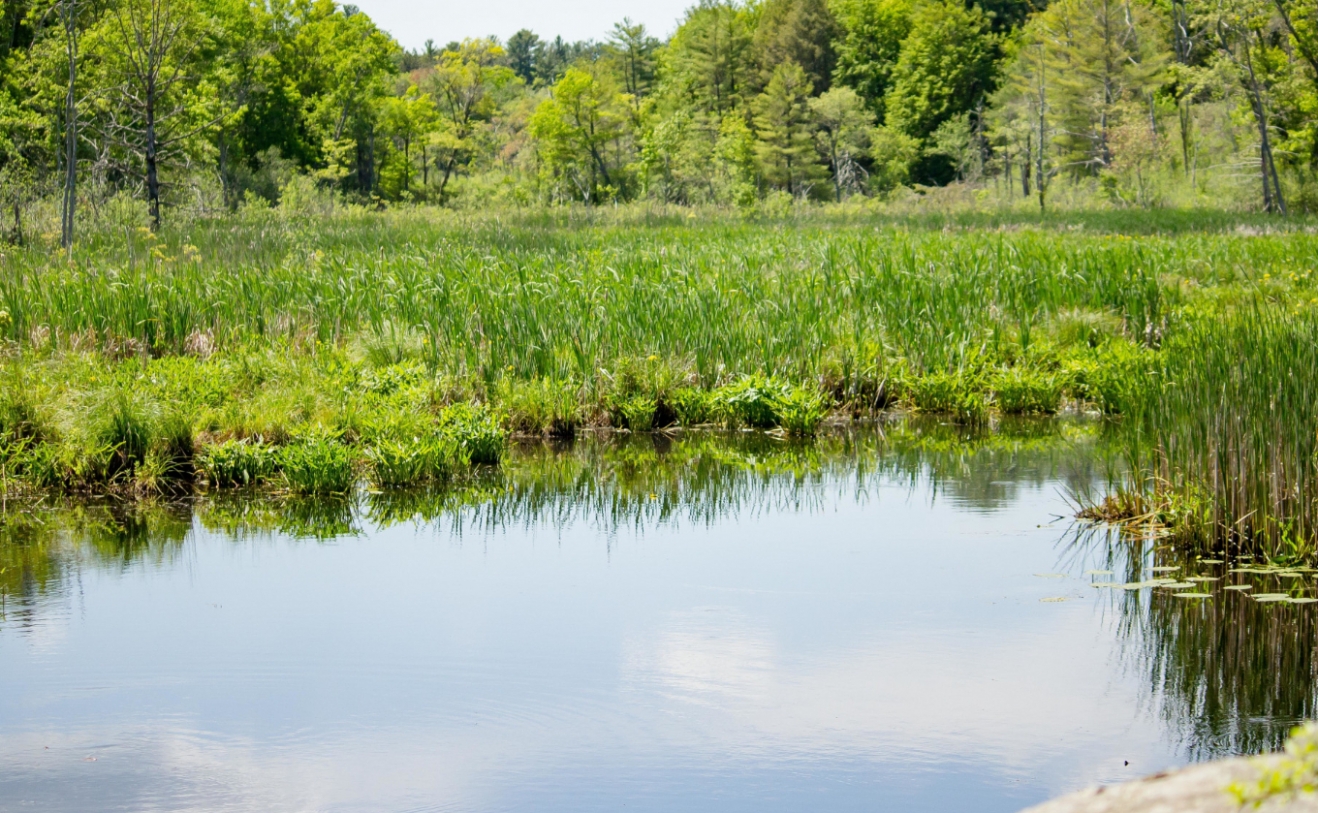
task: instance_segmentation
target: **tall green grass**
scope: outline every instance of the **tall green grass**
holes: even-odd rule
[[[1312,309],[1295,310],[1259,305],[1212,317],[1197,317],[1167,342],[1131,416],[1132,457],[1148,494],[1175,518],[1181,530],[1215,546],[1246,548],[1280,560],[1308,560],[1318,554],[1318,315]]]
[[[1300,268],[1318,259],[1318,240],[1308,235],[1244,236],[1205,234],[1142,238],[1029,229],[940,231],[844,224],[764,225],[723,221],[704,226],[532,228],[488,220],[465,223],[407,214],[346,215],[312,223],[282,219],[201,223],[189,234],[165,235],[154,254],[142,235],[133,235],[133,248],[94,244],[71,265],[34,251],[9,252],[0,263],[0,332],[12,340],[99,344],[120,350],[182,351],[249,340],[288,337],[329,343],[360,334],[391,337],[396,351],[421,353],[434,367],[491,381],[507,376],[587,382],[627,358],[683,359],[706,385],[727,374],[875,376],[887,357],[905,357],[916,371],[951,371],[972,363],[981,355],[1012,356],[1047,338],[1049,325],[1066,312],[1111,314],[1129,337],[1156,342],[1171,309],[1184,298],[1184,281],[1200,287]]]

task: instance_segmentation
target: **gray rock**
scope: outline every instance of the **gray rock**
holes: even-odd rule
[[[1252,782],[1271,759],[1269,757],[1247,759],[1241,758],[1201,764],[1174,771],[1159,773],[1134,782],[1085,789],[1030,808],[1022,813],[1240,813],[1254,808],[1239,806],[1225,789],[1234,782]],[[1318,813],[1318,797],[1308,796],[1292,800],[1272,800],[1258,809],[1262,813]]]

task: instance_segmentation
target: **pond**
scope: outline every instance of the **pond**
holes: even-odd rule
[[[912,419],[838,431],[803,445],[756,433],[586,437],[569,444],[515,447],[502,468],[433,493],[361,494],[346,502],[298,503],[260,494],[197,498],[181,504],[8,507],[0,540],[0,809],[225,811],[786,810],[1011,811],[1087,784],[1125,780],[1189,761],[1274,747],[1297,719],[1314,715],[1314,606],[1256,602],[1234,590],[1191,601],[1161,589],[1093,589],[1091,582],[1136,579],[1177,556],[1165,546],[1074,526],[1069,498],[1102,486],[1120,466],[1100,424],[1078,419],[1002,423],[981,431]],[[1221,569],[1219,584],[1246,577],[1212,563],[1180,562],[1183,571]]]

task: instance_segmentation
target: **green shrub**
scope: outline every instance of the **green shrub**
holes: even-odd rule
[[[366,450],[366,457],[370,467],[371,479],[377,485],[388,487],[412,486],[428,482],[448,479],[462,462],[462,451],[458,444],[449,439],[437,436],[403,440],[384,440]]]
[[[278,456],[279,467],[289,489],[298,494],[309,495],[348,494],[356,483],[353,455],[350,449],[338,441],[323,437],[304,440],[281,449]]]
[[[1075,399],[1091,403],[1105,413],[1120,414],[1129,411],[1149,387],[1157,356],[1154,351],[1123,343],[1113,343],[1103,346],[1097,350],[1081,354],[1066,360],[1062,365],[1060,382],[1065,390]]]
[[[119,388],[98,408],[93,430],[93,444],[112,450],[105,462],[103,476],[108,479],[131,473],[145,458],[152,444],[154,432],[152,416],[149,407],[125,390]]]
[[[1010,414],[1054,414],[1059,407],[1062,396],[1062,387],[1057,377],[1044,373],[1013,368],[999,374],[994,381],[993,389],[998,407],[1002,412]]]
[[[28,394],[20,390],[20,385],[16,384],[0,395],[0,436],[8,437],[15,441],[38,440],[48,434],[38,416],[37,411]]]
[[[666,405],[671,409],[677,423],[682,426],[695,426],[707,423],[715,419],[715,410],[714,397],[709,391],[696,387],[684,387],[675,390],[668,396]]]
[[[572,437],[581,422],[578,389],[569,382],[541,378],[528,381],[502,380],[497,390],[500,405],[506,413],[509,426],[513,431],[530,434],[546,434],[562,437]]]
[[[211,483],[221,487],[245,486],[261,483],[276,473],[279,456],[276,450],[262,443],[235,440],[204,448],[197,457],[198,468]]]
[[[716,389],[713,394],[715,415],[728,427],[745,426],[756,428],[772,428],[778,425],[778,413],[776,407],[778,400],[790,394],[791,388],[781,381],[758,374],[743,377],[735,382]]]
[[[438,426],[441,433],[456,443],[469,463],[495,465],[500,462],[506,446],[506,435],[495,418],[486,407],[470,404],[456,404],[446,408],[439,415]]]
[[[653,428],[657,407],[657,403],[655,399],[645,395],[638,394],[622,400],[616,404],[613,410],[621,425],[635,432],[647,432]]]
[[[800,436],[813,436],[827,412],[824,396],[816,390],[802,387],[795,387],[774,399],[773,406],[777,424],[789,434]]]
[[[981,421],[987,417],[988,405],[983,388],[976,377],[962,372],[940,373],[926,374],[909,382],[910,395],[915,408],[921,411],[949,414],[960,421],[973,423]]]
[[[360,382],[362,389],[375,395],[390,396],[402,390],[417,386],[425,380],[427,370],[421,363],[414,361],[404,361],[402,362],[368,370],[362,374]]]

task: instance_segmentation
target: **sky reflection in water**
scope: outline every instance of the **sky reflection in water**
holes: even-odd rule
[[[1089,588],[1087,569],[1132,566],[1128,549],[1066,541],[1064,492],[1100,478],[1104,454],[1095,428],[1081,424],[1008,425],[963,447],[956,427],[910,424],[860,431],[803,448],[761,437],[581,441],[567,449],[524,448],[498,473],[453,494],[371,499],[341,509],[230,501],[171,511],[51,513],[38,530],[11,519],[3,550],[5,614],[0,623],[0,809],[323,810],[780,810],[1009,811],[1091,782],[1120,780],[1225,750],[1260,747],[1313,705],[1310,672],[1295,676],[1292,694],[1250,696],[1251,674],[1224,678],[1229,652],[1197,667],[1169,641],[1223,622],[1214,614]],[[1240,702],[1191,709],[1185,696],[1210,683]],[[1236,619],[1251,628],[1277,623],[1278,615]],[[1270,718],[1239,723],[1266,701]]]

